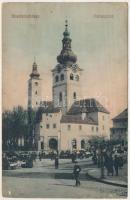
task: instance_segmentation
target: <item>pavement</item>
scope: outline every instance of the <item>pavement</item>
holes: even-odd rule
[[[4,170],[3,172],[3,176],[14,177],[20,177],[25,178],[23,177],[32,178],[37,178],[35,177],[41,178],[68,179],[73,179],[73,169],[74,163],[72,163],[71,159],[59,159],[59,168],[55,170],[54,163],[56,161],[48,159],[42,159],[40,162],[37,158],[36,161],[34,163],[34,167],[32,168],[21,168],[14,170]],[[80,174],[80,178],[81,180],[85,180],[92,179],[96,181],[108,184],[122,187],[126,187],[128,186],[127,179],[127,165],[126,163],[123,167],[123,169],[119,169],[119,176],[108,176],[106,175],[107,173],[105,169],[104,172],[105,177],[102,179],[100,178],[101,174],[101,169],[94,165],[91,158],[87,158],[82,160],[78,159],[77,160],[79,163],[82,169],[82,170]]]
[[[12,199],[19,198],[37,198],[35,199],[42,198],[40,199],[47,198],[75,198],[73,199],[84,198],[86,199],[91,198],[100,198],[107,199],[114,198],[118,199],[120,198],[121,200],[127,198],[127,188],[119,187],[101,183],[94,181],[90,180],[82,181],[80,187],[75,187],[75,180],[71,179],[60,179],[36,178],[28,178],[12,177],[8,177],[4,176],[2,180],[2,193],[4,197],[11,197]]]
[[[55,170],[54,164],[54,160],[44,159],[40,161],[37,159],[34,163],[34,168],[20,168],[13,170],[3,170],[2,175],[3,175],[2,180],[2,193],[4,197],[21,198],[122,198],[127,198],[127,193],[128,189],[125,187],[119,187],[115,184],[111,183],[118,177],[113,176],[113,178],[109,177],[104,180],[112,179],[109,184],[104,184],[103,179],[101,183],[100,175],[100,171],[97,167],[93,165],[91,157],[83,160],[78,160],[80,165],[82,169],[80,179],[81,177],[81,186],[77,188],[75,185],[75,181],[72,174],[73,170],[74,163],[69,159],[59,159],[59,168]],[[121,176],[119,176],[115,183],[118,183],[121,178]],[[94,182],[94,178],[99,179]],[[95,176],[92,179],[90,176]],[[123,171],[122,176],[123,178]]]
[[[123,187],[128,187],[128,177],[127,172],[128,174],[127,169],[127,164],[125,164],[122,169],[119,169],[119,175],[117,176],[113,175],[112,177],[111,175],[107,176],[107,171],[108,170],[104,169],[104,178],[101,178],[101,170],[100,168],[96,168],[92,169],[92,168],[87,170],[87,176],[92,179],[96,181],[112,185]]]
[[[57,169],[55,169],[54,160],[46,159],[42,159],[40,162],[37,158],[36,162],[34,162],[34,164],[33,168],[18,168],[14,170],[3,170],[3,176],[14,177],[26,177],[31,178],[29,177],[37,178],[35,177],[43,178],[47,178],[64,179],[73,179],[73,169],[74,163],[72,163],[71,159],[59,159],[59,168]],[[86,180],[86,167],[90,166],[90,167],[92,166],[92,162],[90,158],[82,160],[77,160],[79,161],[82,168],[81,174],[80,175],[82,180]]]

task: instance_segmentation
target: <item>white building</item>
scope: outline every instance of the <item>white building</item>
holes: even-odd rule
[[[58,63],[52,71],[53,85],[52,90],[53,98],[51,102],[40,101],[41,89],[41,82],[37,71],[37,67],[35,63],[35,71],[33,64],[33,69],[29,83],[29,101],[28,105],[35,109],[38,109],[36,118],[37,122],[35,129],[35,141],[37,145],[38,150],[60,150],[78,150],[87,148],[88,144],[88,140],[93,136],[103,136],[109,138],[110,133],[109,124],[109,113],[97,100],[93,99],[82,99],[81,88],[80,82],[82,78],[82,74],[83,70],[76,64],[77,59],[76,55],[72,52],[71,47],[71,41],[67,23],[63,35],[64,36],[62,41],[63,45],[60,55],[57,58]]]

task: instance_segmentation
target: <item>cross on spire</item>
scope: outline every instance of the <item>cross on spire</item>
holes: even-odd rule
[[[65,25],[66,29],[65,27],[66,31],[68,27],[68,20],[65,20]]]
[[[36,62],[36,56],[34,56],[34,62]]]

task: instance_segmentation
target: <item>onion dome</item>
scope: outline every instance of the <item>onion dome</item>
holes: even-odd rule
[[[37,66],[36,62],[34,62],[32,68],[33,66],[32,71],[32,73],[30,75],[31,78],[37,78],[38,79],[40,75],[37,70]]]
[[[63,34],[64,37],[62,41],[63,45],[61,52],[59,56],[57,56],[57,61],[61,64],[76,63],[77,59],[77,57],[73,52],[71,49],[71,41],[72,41],[70,37],[70,33],[68,31],[68,23],[66,19],[65,30]]]

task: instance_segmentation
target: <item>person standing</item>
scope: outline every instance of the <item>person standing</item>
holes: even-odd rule
[[[107,169],[107,174],[109,177],[110,172],[111,173],[113,177],[113,161],[112,154],[108,155],[110,156],[106,155],[105,158],[105,163],[104,163]]]
[[[114,162],[114,166],[116,174],[117,177],[118,175],[119,163],[119,159],[117,155],[115,155]]]
[[[57,155],[55,158],[55,169],[58,169],[59,165],[59,159]]]
[[[39,151],[39,161],[41,161],[41,153]]]
[[[74,166],[73,172],[76,183],[75,185],[78,186],[80,186],[80,174],[81,168],[78,164],[77,162]]]

